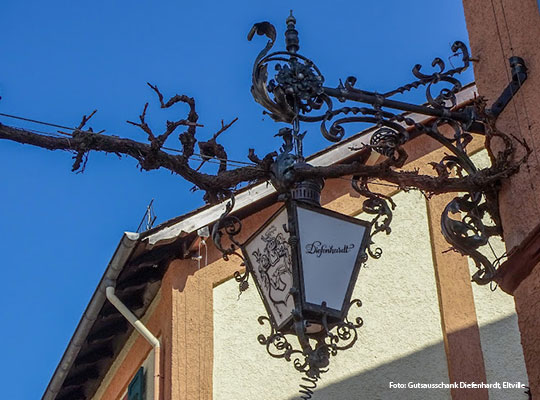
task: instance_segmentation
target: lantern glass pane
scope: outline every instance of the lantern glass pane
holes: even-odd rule
[[[366,230],[365,226],[300,207],[297,208],[300,243],[299,250],[301,254],[302,262],[305,302],[320,306],[325,301],[327,307],[341,312],[346,297],[356,264],[359,252],[365,250],[361,248]]]
[[[248,241],[244,246],[244,252],[251,265],[258,289],[264,300],[267,308],[278,328],[289,318],[294,307],[294,300],[290,292],[293,283],[291,249],[288,242],[289,236],[284,227],[288,225],[287,209],[283,209],[280,213]]]

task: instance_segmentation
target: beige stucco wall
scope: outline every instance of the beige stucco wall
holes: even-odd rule
[[[432,383],[448,382],[448,372],[443,342],[426,213],[425,201],[418,192],[396,194],[395,200],[398,205],[392,223],[392,235],[375,237],[377,244],[385,250],[381,260],[369,260],[367,267],[361,270],[354,296],[362,300],[363,306],[359,311],[364,320],[364,325],[359,331],[360,336],[356,345],[332,358],[329,372],[323,375],[316,393],[316,399],[410,399],[450,399],[450,390],[438,389],[429,390],[389,389],[389,381],[407,384],[409,382]],[[257,323],[257,317],[264,314],[264,308],[253,285],[238,298],[238,289],[235,280],[230,280],[214,288],[214,349],[213,396],[214,400],[251,399],[291,399],[297,397],[301,376],[290,363],[282,359],[272,359],[257,341],[257,335],[269,332]]]
[[[515,307],[514,298],[499,289],[495,289],[496,285],[481,286],[473,284],[473,292],[486,371],[487,383],[520,382],[527,385],[527,376],[520,339],[520,335]],[[523,390],[517,389],[494,389],[488,389],[490,400],[508,400],[524,398]],[[504,242],[497,237],[489,239],[493,252],[487,247],[480,250],[491,260],[502,255],[506,252]],[[488,167],[490,163],[486,150],[472,156],[474,163],[480,168]],[[471,275],[477,270],[473,261],[469,259]],[[490,223],[489,219],[485,219],[485,224]]]
[[[488,383],[519,382],[528,385],[527,376],[520,339],[520,335],[513,297],[498,289],[492,291],[489,286],[481,286],[473,285],[473,291],[479,327],[487,379]],[[527,397],[522,389],[494,389],[488,389],[490,400],[520,400]],[[476,269],[471,265],[471,273]],[[497,246],[493,246],[497,250]]]

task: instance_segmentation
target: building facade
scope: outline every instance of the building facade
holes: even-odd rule
[[[511,254],[499,280],[504,291],[470,285],[471,266],[466,258],[452,251],[440,233],[440,214],[454,195],[441,195],[427,199],[418,192],[397,192],[394,187],[380,186],[380,192],[393,196],[397,205],[391,235],[375,237],[384,254],[379,260],[370,260],[360,274],[354,294],[364,305],[355,312],[365,320],[355,347],[332,357],[329,372],[323,375],[312,397],[323,399],[489,399],[527,399],[524,386],[530,386],[533,398],[540,395],[540,272],[535,255],[516,267],[519,256],[539,245],[534,234],[540,220],[537,185],[540,177],[537,157],[530,157],[526,168],[504,182],[500,197],[505,243],[492,243],[496,254]],[[267,329],[256,321],[265,311],[254,286],[239,295],[234,273],[242,268],[234,258],[226,262],[210,240],[202,240],[199,229],[212,226],[223,212],[225,205],[207,206],[141,234],[124,235],[44,395],[45,400],[84,399],[100,400],[135,399],[291,399],[298,396],[302,377],[286,360],[271,358],[256,338]],[[540,62],[540,52],[533,37],[540,35],[540,16],[536,0],[494,2],[465,0],[464,4],[475,68],[476,86],[469,86],[460,93],[459,102],[464,106],[478,94],[495,100],[507,83],[507,57],[517,54],[526,60],[531,75],[510,106],[502,113],[497,126],[507,132],[517,132],[536,153],[540,113],[535,106],[539,99],[540,76],[535,73]],[[234,212],[242,221],[243,241],[279,208],[275,191],[265,183],[246,188],[238,195]],[[362,198],[350,188],[350,180],[328,180],[322,194],[322,206],[361,219]],[[445,154],[437,143],[422,135],[405,144],[409,155],[405,169],[423,171]],[[311,157],[313,165],[329,165],[356,157],[350,149],[367,142],[375,129],[368,129]],[[152,346],[107,298],[108,287],[160,343]],[[476,138],[471,147],[477,164],[488,163],[482,138]],[[376,154],[360,161],[370,164],[380,162]],[[436,388],[418,388],[422,385],[440,385]],[[481,383],[502,386],[488,388]]]

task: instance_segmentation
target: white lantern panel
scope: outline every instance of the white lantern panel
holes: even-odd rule
[[[287,210],[283,209],[268,225],[252,238],[244,247],[245,252],[250,261],[258,287],[274,320],[278,327],[290,317],[294,306],[294,300],[290,290],[293,284],[291,247],[288,242],[289,234],[284,230],[288,223]]]
[[[301,254],[305,297],[305,302],[320,305],[326,301],[326,307],[341,311],[349,286],[356,263],[366,231],[366,227],[358,224],[307,209],[299,207],[297,209],[300,243],[299,250]]]

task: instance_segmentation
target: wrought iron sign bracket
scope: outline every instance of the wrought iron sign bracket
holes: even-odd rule
[[[306,167],[301,153],[293,154],[293,148],[300,149],[303,135],[299,135],[299,124],[318,122],[323,136],[331,142],[339,142],[345,135],[345,125],[352,123],[371,123],[379,128],[373,134],[367,147],[389,158],[396,167],[406,154],[402,146],[416,134],[425,134],[439,142],[448,152],[440,162],[431,164],[440,179],[453,176],[483,179],[484,171],[479,171],[467,153],[467,145],[472,139],[471,133],[504,137],[500,132],[494,132],[494,120],[505,108],[527,78],[527,70],[524,60],[519,57],[510,57],[512,80],[490,109],[479,99],[460,110],[456,95],[464,87],[455,76],[468,69],[471,60],[466,45],[458,40],[450,47],[455,56],[461,59],[462,65],[448,69],[441,58],[435,58],[431,64],[435,72],[425,73],[420,64],[414,65],[412,72],[416,80],[385,93],[366,91],[355,87],[357,78],[350,76],[333,89],[324,85],[325,78],[313,61],[299,53],[299,42],[295,19],[291,14],[287,19],[285,37],[286,51],[271,51],[276,39],[276,30],[272,24],[265,22],[255,24],[248,35],[250,41],[255,34],[266,36],[269,40],[256,58],[252,75],[252,96],[275,121],[293,124],[288,135],[296,139],[285,140],[287,151],[281,152],[272,168],[274,186],[281,192],[295,185],[294,169]],[[489,283],[494,277],[495,267],[478,251],[479,247],[486,245],[489,237],[501,231],[496,202],[496,191],[492,184],[479,191],[456,197],[441,215],[442,233],[453,249],[472,258],[479,269],[472,279],[479,284]],[[367,187],[367,180],[360,186],[357,178],[355,188],[368,198],[365,210],[372,210],[391,218],[391,211],[386,197],[372,193]],[[427,104],[419,105],[398,101],[393,96],[424,87]],[[364,106],[346,106],[335,108],[333,99],[340,103],[350,101]],[[422,122],[414,120],[407,112],[432,117]],[[495,226],[484,226],[483,218],[488,212]],[[275,66],[276,73],[272,79],[268,75],[268,68],[271,64]],[[451,128],[452,133],[440,130],[443,125]],[[512,149],[507,140],[507,161]],[[508,165],[506,161],[498,164],[503,169]]]
[[[484,124],[479,121],[470,121],[475,118],[471,112],[471,108],[467,108],[457,111],[443,110],[421,105],[417,105],[399,101],[387,99],[385,95],[380,95],[376,93],[356,90],[351,92],[345,87],[355,83],[355,78],[349,78],[349,85],[333,88],[323,87],[324,93],[329,96],[343,101],[348,100],[368,104],[374,106],[385,107],[418,114],[440,118],[446,118],[467,123],[471,123],[467,131],[471,133],[485,134]],[[486,112],[491,116],[495,118],[499,116],[519,90],[527,79],[527,68],[524,61],[521,57],[514,56],[509,58],[512,80],[503,91],[499,97]]]
[[[470,67],[470,57],[464,42],[456,41],[452,46],[453,55],[461,57],[462,65],[448,70],[442,58],[435,58],[431,65],[436,71],[426,74],[418,63],[412,70],[416,80],[385,93],[370,92],[355,87],[356,77],[349,77],[334,88],[324,86],[324,77],[313,61],[298,53],[300,47],[295,18],[290,14],[285,35],[286,51],[270,52],[276,39],[276,30],[272,24],[265,22],[255,24],[247,36],[250,41],[256,33],[270,39],[257,56],[253,67],[251,92],[254,98],[275,121],[289,123],[290,127],[281,128],[278,134],[284,141],[279,153],[272,153],[272,163],[269,168],[270,180],[285,205],[243,244],[236,239],[242,228],[241,220],[233,215],[234,195],[212,230],[213,241],[225,260],[232,255],[239,257],[246,269],[244,273],[236,272],[234,276],[242,293],[249,287],[248,279],[251,274],[270,317],[259,317],[259,324],[270,324],[270,334],[258,336],[258,340],[272,357],[292,361],[296,369],[305,374],[306,385],[301,385],[303,398],[310,398],[320,375],[326,371],[330,357],[352,346],[358,339],[357,329],[364,323],[361,318],[350,319],[348,314],[352,307],[361,307],[361,302],[350,298],[361,265],[370,257],[377,259],[382,256],[382,249],[374,247],[373,236],[380,233],[391,234],[390,225],[395,204],[390,196],[370,191],[368,174],[353,176],[351,184],[354,190],[364,197],[363,211],[373,217],[369,222],[342,216],[329,217],[330,211],[326,210],[327,217],[363,225],[362,243],[351,244],[350,248],[360,248],[348,288],[338,315],[336,306],[328,307],[326,301],[313,303],[307,300],[302,272],[304,254],[311,252],[304,246],[301,251],[299,209],[318,209],[317,213],[326,214],[320,206],[320,194],[325,181],[321,178],[302,179],[302,172],[308,176],[311,167],[304,159],[302,142],[307,132],[300,133],[300,123],[320,123],[321,134],[330,142],[339,142],[345,135],[345,125],[351,123],[370,123],[376,126],[367,148],[386,157],[383,167],[397,169],[403,166],[407,155],[403,145],[413,137],[412,132],[429,136],[440,143],[448,151],[439,163],[430,163],[437,175],[427,177],[443,184],[450,177],[481,179],[490,171],[477,169],[467,152],[467,145],[471,142],[473,133],[486,135],[487,139],[498,135],[507,146],[493,171],[505,176],[512,173],[508,167],[513,148],[508,137],[495,129],[494,120],[506,107],[527,78],[527,69],[521,57],[510,57],[512,80],[489,110],[480,98],[460,109],[457,96],[464,86],[454,77]],[[492,184],[474,187],[469,193],[459,194],[446,206],[441,216],[441,232],[453,249],[472,258],[478,269],[471,279],[479,284],[489,284],[496,276],[496,266],[478,249],[489,244],[489,237],[500,232],[500,222],[496,205],[497,193]],[[427,104],[417,105],[396,100],[393,96],[424,87]],[[301,349],[295,349],[287,338],[291,334],[297,337]],[[349,101],[363,105],[334,108],[334,100],[341,104]],[[274,65],[276,73],[272,79],[267,76],[270,63]],[[419,123],[408,112],[429,117]],[[491,215],[494,225],[484,225],[485,215]],[[312,226],[301,232],[319,232]],[[321,243],[319,237],[306,243]],[[222,242],[227,235],[228,247]],[[398,186],[406,191],[411,187]]]
[[[299,44],[298,33],[295,28],[296,21],[292,15],[287,19],[287,30],[285,34],[287,51],[279,51],[268,54],[275,42],[276,32],[272,24],[265,22],[255,24],[247,37],[250,41],[255,34],[265,35],[270,39],[255,61],[253,72],[253,81],[252,92],[255,100],[265,107],[274,120],[291,123],[295,120],[306,122],[325,122],[340,114],[363,114],[369,117],[356,117],[344,122],[372,122],[381,124],[385,119],[403,121],[408,125],[418,128],[412,121],[408,121],[406,117],[383,111],[383,108],[418,114],[441,119],[459,122],[471,133],[485,134],[485,119],[476,113],[472,107],[456,110],[456,93],[462,89],[462,85],[454,76],[466,70],[470,64],[470,58],[466,45],[462,42],[456,41],[451,48],[455,56],[461,56],[464,65],[445,71],[446,66],[441,58],[435,58],[431,65],[440,69],[432,74],[422,73],[420,64],[415,65],[412,71],[417,80],[385,93],[370,92],[353,87],[358,79],[351,76],[334,88],[324,86],[324,77],[313,61],[299,54]],[[527,78],[527,70],[524,60],[520,57],[514,56],[509,58],[512,80],[487,112],[492,117],[497,117],[505,108]],[[418,105],[392,99],[396,95],[422,87],[426,86],[426,97],[429,105]],[[372,109],[349,107],[333,110],[332,97],[340,102],[350,101],[371,105]],[[276,64],[277,75],[268,82],[267,64],[280,61],[288,64]],[[453,87],[442,89],[436,97],[431,93],[433,86],[440,83],[447,83]],[[325,137],[332,141],[339,141],[343,135],[341,129],[337,127],[338,135],[329,135],[321,128]],[[327,112],[318,116],[306,115],[315,110],[319,110],[326,104]],[[269,97],[271,92],[274,98]]]

